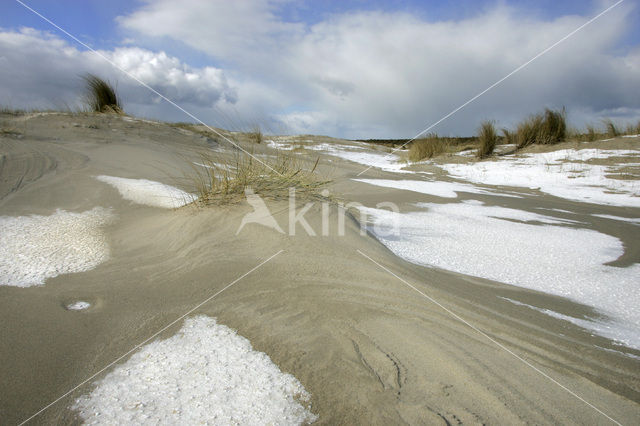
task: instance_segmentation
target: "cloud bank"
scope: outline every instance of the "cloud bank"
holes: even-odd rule
[[[241,2],[184,0],[178,3],[167,0],[145,2],[139,9],[116,20],[121,29],[137,47],[116,48],[108,53],[116,62],[173,99],[188,106],[202,119],[217,124],[239,127],[258,122],[282,132],[326,134],[353,138],[364,137],[411,137],[575,29],[604,7],[602,3],[582,16],[543,17],[528,15],[514,7],[498,5],[461,20],[433,21],[412,14],[377,11],[358,11],[329,15],[313,24],[283,19],[282,1],[250,0]],[[545,107],[567,107],[572,124],[579,125],[605,117],[636,120],[640,114],[640,45],[622,50],[621,41],[633,26],[631,6],[624,3],[434,129],[441,134],[472,135],[482,119],[496,119],[499,126],[508,126]],[[6,38],[28,38],[32,52],[19,65],[31,69],[21,82],[42,81],[43,56],[65,56],[65,60],[57,62],[60,88],[40,87],[48,97],[70,85],[70,76],[79,67],[108,68],[55,37],[24,31],[0,35],[0,57],[20,47],[8,44]],[[162,45],[162,40],[173,40],[206,55],[217,66],[193,69],[176,58],[148,47]],[[155,99],[119,77],[120,84],[130,84],[132,101],[149,114],[184,119],[179,112],[154,103]],[[0,74],[7,72],[0,58]]]

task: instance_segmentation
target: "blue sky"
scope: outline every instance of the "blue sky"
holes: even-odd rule
[[[285,2],[277,7],[278,12],[286,21],[303,22],[312,25],[334,14],[372,10],[378,10],[390,12],[402,11],[419,16],[428,21],[453,20],[468,17],[499,3],[515,5],[521,14],[552,18],[560,16],[593,12],[595,8],[588,2],[580,1],[528,0],[505,2],[480,0],[436,1],[394,0],[305,0]],[[63,0],[53,2],[49,0],[23,0],[26,4],[94,48],[109,48],[118,45],[127,34],[116,25],[116,17],[126,15],[137,9],[143,2],[132,0],[113,0],[107,2],[103,0]],[[54,30],[50,25],[15,1],[7,0],[0,6],[0,28],[16,28],[25,26],[47,31]],[[621,45],[637,45],[640,41],[640,25],[628,33]],[[636,9],[633,14],[635,21],[640,23],[640,9]],[[192,65],[204,65],[207,59],[198,59],[203,62]]]
[[[138,78],[148,78],[151,86],[174,97],[206,122],[227,127],[258,124],[277,132],[326,134],[348,137],[411,137],[582,23],[613,2],[553,1],[357,1],[320,1],[246,0],[241,2],[211,1],[56,1],[31,0],[24,2],[91,46],[100,50]],[[623,120],[637,119],[640,107],[634,72],[640,70],[639,9],[629,0],[521,73],[433,130],[446,134],[472,134],[482,119],[490,118],[507,127],[526,116],[545,107],[567,107],[576,126],[609,116]],[[0,75],[17,83],[0,88],[1,101],[15,107],[74,105],[79,96],[69,94],[78,82],[64,73],[101,72],[125,90],[125,108],[133,114],[178,121],[186,119],[181,113],[140,89],[125,75],[103,63],[19,4],[9,0],[0,4],[0,60]],[[52,77],[60,78],[55,85],[49,84]],[[49,71],[48,85],[43,71]]]

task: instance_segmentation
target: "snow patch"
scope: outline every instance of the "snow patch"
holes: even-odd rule
[[[172,186],[158,182],[144,179],[132,179],[101,175],[95,178],[116,188],[124,199],[135,202],[134,203],[163,208],[177,208],[193,202],[197,197],[193,194],[188,193]]]
[[[402,169],[408,165],[397,155],[392,153],[384,153],[373,150],[364,143],[358,143],[358,145],[346,145],[335,143],[320,143],[314,144],[309,141],[286,142],[270,140],[266,142],[269,147],[282,150],[293,150],[299,145],[308,150],[319,151],[329,155],[337,157],[366,166],[378,168],[387,171],[399,173],[413,173]]]
[[[105,235],[101,229],[113,216],[110,210],[98,207],[82,213],[76,213],[59,210],[49,216],[36,215],[12,217],[0,216],[0,285],[23,287],[43,285],[47,279],[63,274],[91,270],[109,258],[109,250]]]
[[[359,152],[343,149],[339,149],[335,147],[332,147],[325,152],[330,155],[339,157],[343,159],[370,167],[374,167],[386,171],[398,173],[413,173],[410,171],[403,170],[407,165],[397,155],[388,153],[366,152]]]
[[[310,396],[296,378],[281,371],[266,354],[254,350],[248,340],[226,326],[217,323],[215,319],[202,315],[186,320],[182,328],[175,336],[145,345],[125,363],[117,367],[102,379],[91,393],[77,399],[72,407],[87,424],[201,424],[224,425],[232,424],[279,425],[293,425],[315,421],[317,417],[301,404],[307,402]]]
[[[469,184],[454,182],[437,181],[415,180],[400,180],[378,179],[352,179],[352,180],[378,186],[404,190],[446,198],[457,198],[457,192],[463,192],[479,194],[487,194],[504,197],[511,197],[520,198],[515,195],[491,192],[487,190],[481,189],[473,185]]]
[[[287,143],[277,142],[273,140],[267,140],[267,145],[271,148],[281,150],[285,150],[289,151],[295,149],[295,147],[293,143]]]
[[[439,166],[455,177],[476,183],[491,185],[514,186],[532,188],[558,197],[585,202],[622,206],[640,207],[640,181],[634,180],[611,179],[606,177],[629,164],[610,166],[596,165],[584,163],[589,160],[623,156],[640,156],[640,151],[628,150],[604,150],[590,149],[574,150],[570,149],[538,154],[525,154],[521,156],[505,156],[495,161],[487,161],[463,164],[444,164]]]
[[[83,310],[88,309],[91,305],[90,303],[83,301],[77,301],[66,306],[67,311],[68,310]]]
[[[399,213],[381,209],[363,208],[364,212],[371,218],[372,232],[398,256],[415,263],[432,266],[565,297],[597,309],[612,319],[612,323],[589,327],[596,332],[602,332],[604,326],[615,330],[617,340],[640,349],[640,333],[630,333],[631,329],[640,330],[640,288],[638,284],[640,264],[625,268],[611,267],[604,264],[615,260],[624,253],[624,247],[619,239],[595,231],[568,227],[566,220],[500,207],[481,206],[467,203],[449,204],[419,204],[427,211]],[[399,233],[393,232],[399,225]]]

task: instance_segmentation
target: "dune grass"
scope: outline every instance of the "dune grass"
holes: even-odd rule
[[[518,148],[523,148],[532,144],[555,144],[564,141],[567,135],[566,115],[564,109],[559,111],[552,110],[547,108],[543,113],[533,115],[522,122],[517,126],[516,135],[516,141]]]
[[[570,137],[570,138],[577,141],[586,141],[591,142],[626,135],[636,135],[640,134],[640,120],[635,124],[629,123],[624,127],[610,119],[603,119],[604,128],[599,128],[591,124],[587,124],[583,132],[575,130]]]
[[[449,142],[444,138],[439,137],[437,134],[433,133],[426,136],[426,137],[414,140],[410,145],[408,154],[409,160],[415,162],[430,158],[449,151]]]
[[[627,135],[634,135],[639,134],[640,126],[640,122],[638,122],[638,123],[634,125],[635,124],[629,123],[626,127],[626,128],[624,132]]]
[[[567,134],[566,113],[563,107],[563,109],[559,111],[554,111],[549,109],[545,109],[541,132],[537,143],[544,144],[553,144],[561,142],[565,140]]]
[[[83,77],[86,83],[86,101],[91,111],[101,113],[113,113],[122,114],[123,110],[119,99],[114,89],[109,83],[97,76],[92,74],[88,74]]]
[[[598,133],[593,125],[587,125],[586,128],[586,133],[585,133],[587,142],[588,141],[594,141],[598,140],[599,136],[599,133]]]
[[[263,142],[263,134],[261,128],[258,126],[254,126],[254,127],[251,131],[247,133],[247,135],[250,141],[254,143],[259,144]]]
[[[506,144],[516,144],[517,139],[516,138],[516,133],[505,128],[501,129],[501,130],[503,134],[503,143]]]
[[[270,159],[262,157],[259,162],[254,156],[239,152],[230,160],[219,157],[214,153],[208,151],[200,154],[200,159],[193,167],[193,173],[190,179],[198,196],[196,204],[201,206],[232,203],[242,200],[245,195],[245,189],[250,188],[257,194],[265,198],[276,199],[283,199],[289,196],[289,188],[295,188],[297,197],[302,199],[325,198],[321,193],[323,187],[332,181],[320,175],[317,171],[319,157],[313,165],[299,158],[282,153],[275,158]]]
[[[13,137],[18,137],[18,138],[23,136],[23,133],[14,127],[5,123],[1,123],[3,124],[0,124],[0,136]]]
[[[476,153],[476,157],[480,159],[486,158],[492,154],[498,141],[498,137],[494,122],[492,121],[485,121],[481,124],[478,135],[479,145],[478,149]]]
[[[23,115],[27,113],[27,111],[23,109],[16,109],[4,106],[0,108],[0,114],[4,114],[8,115],[17,116]]]
[[[621,135],[621,133],[617,125],[610,119],[605,119],[604,122],[606,130],[606,133],[609,138],[612,138],[617,137]]]
[[[478,148],[478,142],[476,138],[470,137],[442,137],[434,133],[430,133],[426,137],[414,140],[409,145],[408,159],[412,162],[417,162],[426,159],[430,159],[443,154],[450,154]]]

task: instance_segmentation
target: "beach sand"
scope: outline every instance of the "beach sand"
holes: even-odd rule
[[[573,324],[509,302],[505,298],[575,316],[598,316],[592,308],[551,295],[403,261],[370,235],[361,235],[359,222],[349,214],[345,222],[345,235],[310,236],[299,226],[294,237],[252,223],[235,235],[244,215],[252,210],[245,202],[217,207],[165,209],[137,204],[123,198],[115,188],[95,178],[101,175],[158,181],[191,192],[187,177],[199,150],[223,147],[225,142],[164,124],[107,115],[46,114],[2,117],[17,133],[0,136],[0,216],[51,215],[58,209],[82,213],[100,205],[116,217],[103,227],[109,247],[109,259],[90,270],[47,278],[45,285],[26,287],[0,286],[0,424],[16,424],[33,414],[271,256],[283,252],[193,312],[210,316],[249,339],[255,349],[266,353],[281,370],[294,375],[311,395],[311,411],[319,416],[317,424],[522,424],[608,424],[610,420],[542,374],[549,376],[620,423],[633,425],[640,417],[640,351],[622,347]],[[330,191],[346,200],[370,205],[383,199],[403,203],[429,200],[404,191],[376,187],[352,181],[363,167],[334,157],[322,157],[319,171],[333,177]],[[89,393],[101,374],[34,418],[34,424],[71,423],[78,421],[77,414],[69,408],[77,397]],[[304,217],[318,234],[322,226],[322,206],[317,202]],[[273,201],[268,206],[283,228],[287,222],[287,201]],[[625,239],[631,248],[628,256],[637,256],[638,249],[627,232],[604,229]],[[83,311],[66,310],[65,306],[80,300],[92,305]],[[162,339],[174,335],[184,322],[180,321],[159,335]],[[373,169],[359,177],[387,178],[387,172]],[[523,208],[535,208],[531,200],[504,199]],[[339,211],[331,206],[330,226],[337,224]],[[268,147],[258,146],[255,153],[273,153]],[[312,164],[317,156],[312,151],[306,157]],[[403,279],[396,278],[363,254]],[[604,205],[596,213],[612,213]],[[535,207],[546,205],[542,195]]]

